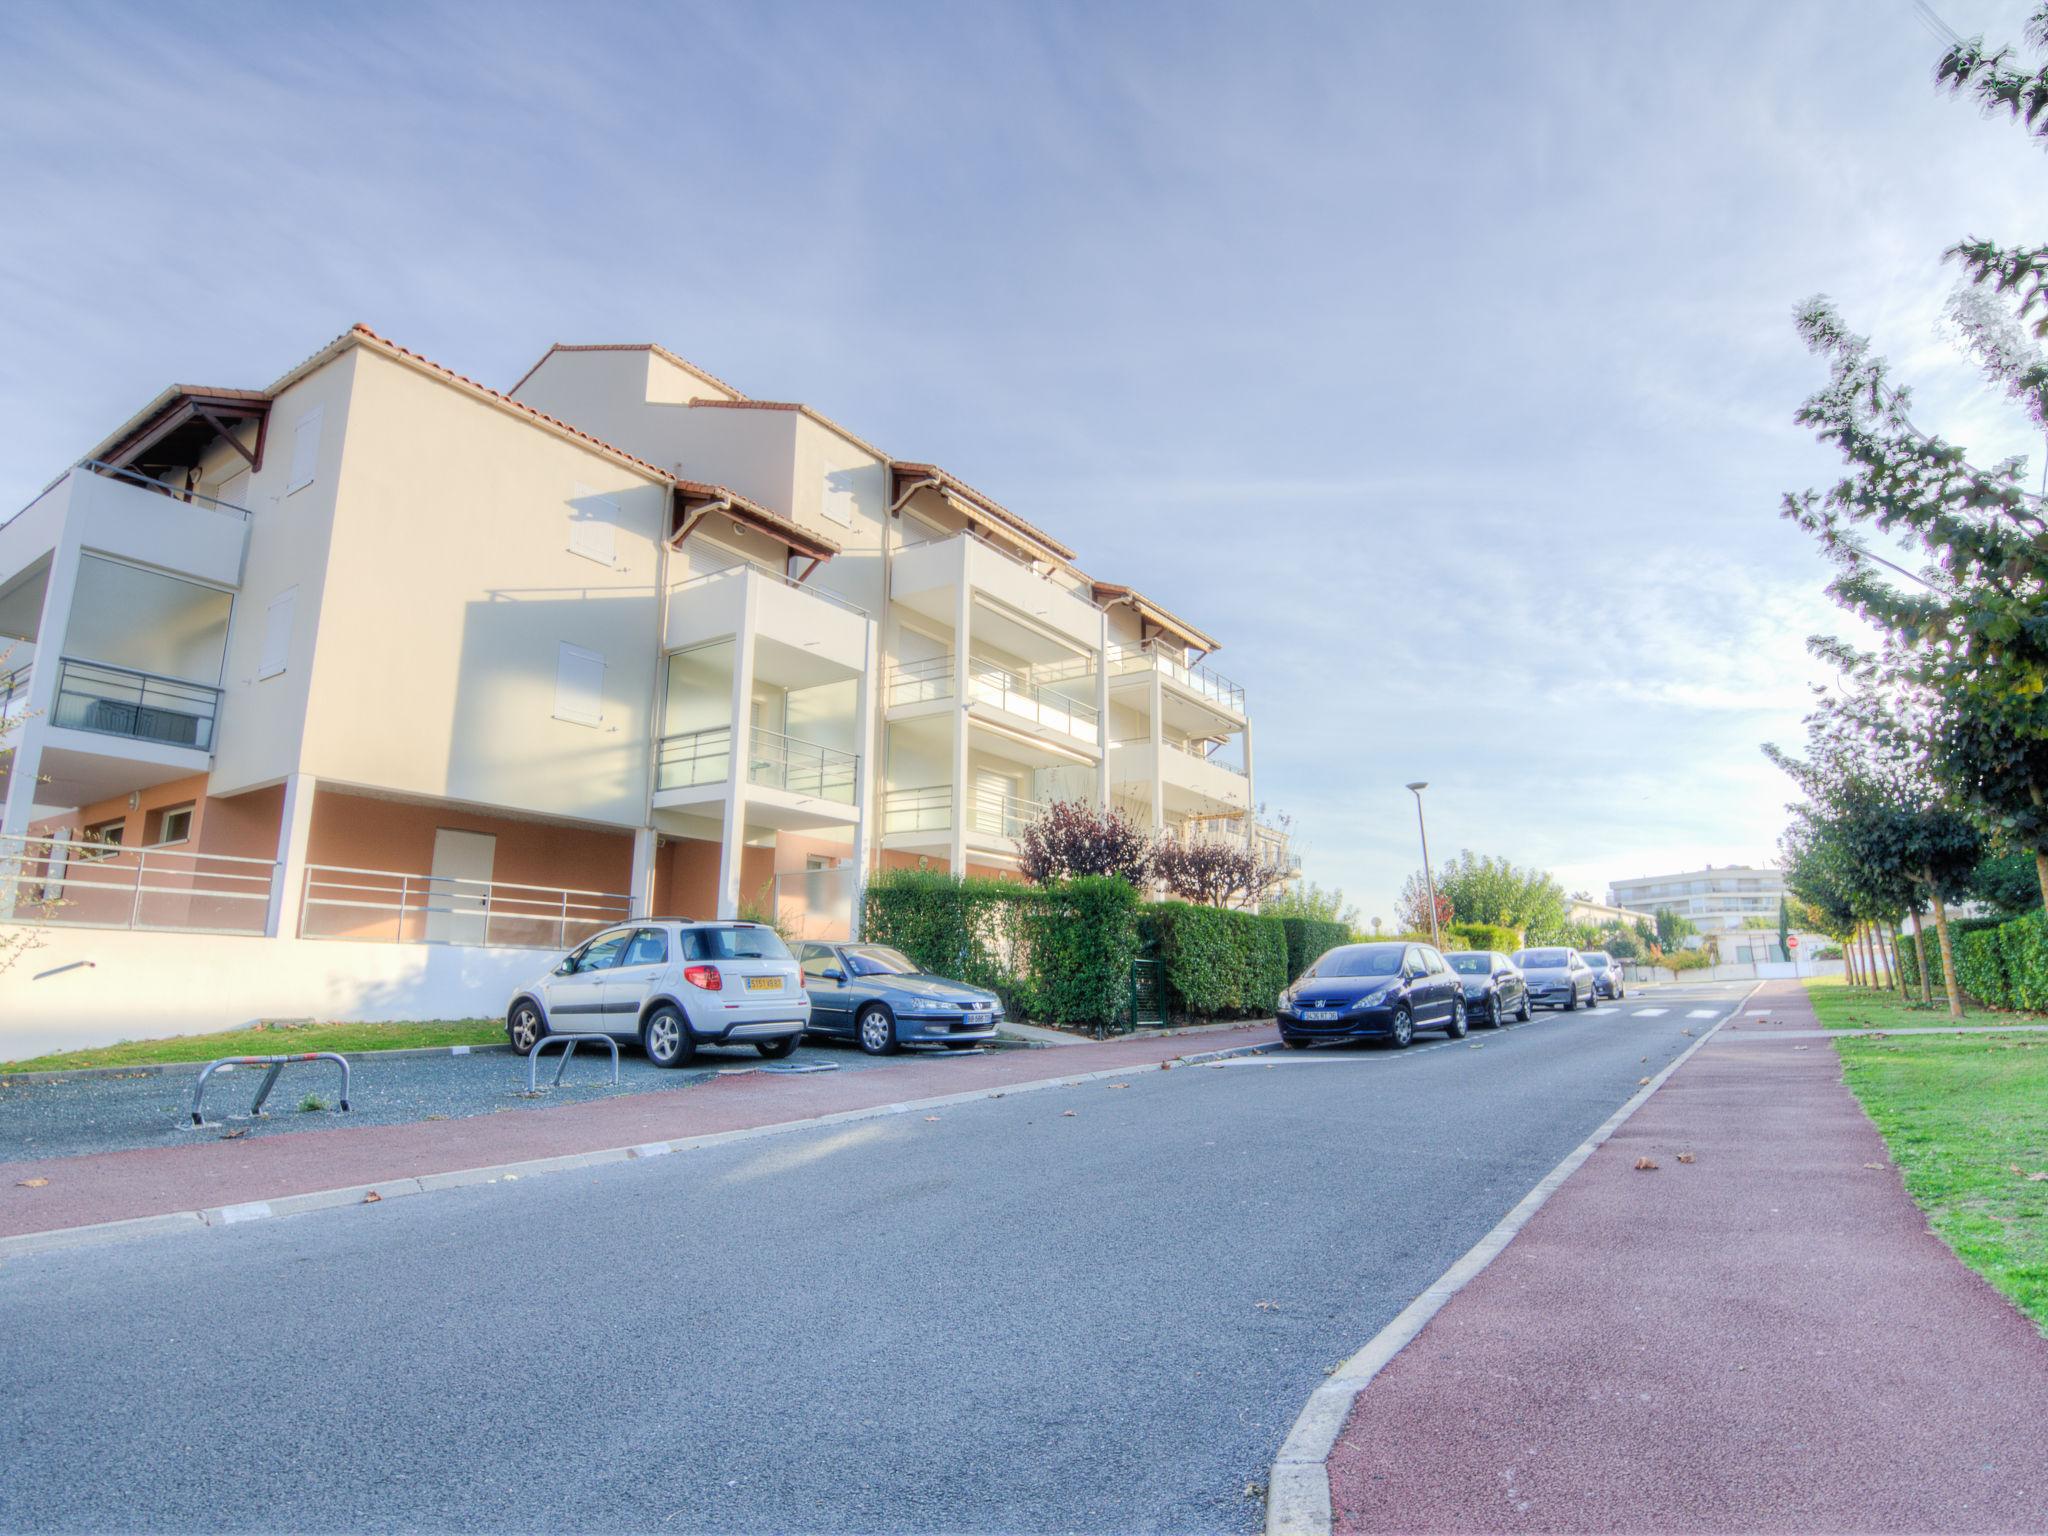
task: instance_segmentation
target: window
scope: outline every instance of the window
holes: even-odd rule
[[[554,717],[567,722],[596,726],[602,723],[602,704],[605,663],[602,655],[562,641],[558,649],[558,667]]]
[[[109,856],[122,847],[125,837],[125,817],[87,826],[81,831],[80,842],[96,846],[103,851],[82,855],[91,858],[100,858]]]
[[[298,420],[294,428],[290,467],[286,490],[287,495],[311,483],[315,477],[319,456],[322,420],[322,408],[316,407]]]
[[[195,805],[187,804],[160,811],[155,842],[158,846],[188,842],[190,838]]]
[[[295,619],[296,588],[292,588],[273,600],[267,608],[256,675],[259,681],[286,671],[289,659]]]
[[[668,957],[668,947],[664,933],[657,929],[641,929],[634,934],[619,964],[623,967],[666,964]]]
[[[772,929],[760,926],[691,928],[683,934],[685,958],[694,961],[712,961],[742,959],[763,959],[782,960],[791,958],[789,951]]]
[[[616,553],[616,531],[620,512],[615,500],[579,483],[571,500],[568,548],[570,552],[606,566],[614,566]]]
[[[572,970],[576,973],[612,968],[617,964],[624,947],[632,936],[632,930],[619,930],[600,935],[572,957]]]
[[[837,958],[830,951],[814,946],[805,946],[805,951],[801,964],[805,977],[825,980],[827,971],[840,969]]]

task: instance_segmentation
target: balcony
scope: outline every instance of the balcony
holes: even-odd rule
[[[33,663],[24,663],[0,675],[0,728],[24,715],[28,706],[28,691]]]
[[[948,785],[932,785],[891,790],[883,796],[883,835],[897,846],[914,847],[948,841],[953,830],[953,792]],[[963,829],[968,846],[1011,854],[1025,828],[1043,813],[1046,803],[1019,795],[983,789],[970,792],[968,825]]]
[[[1211,705],[1231,719],[1242,721],[1246,714],[1244,689],[1238,684],[1202,665],[1187,665],[1183,659],[1150,640],[1138,646],[1111,646],[1105,661],[1114,679],[1142,678],[1156,672],[1168,682],[1203,704]]]
[[[857,754],[757,727],[751,732],[746,777],[749,786],[789,797],[795,802],[825,802],[851,808],[857,801],[860,759]],[[664,738],[658,745],[656,763],[656,806],[673,806],[704,800],[703,788],[728,783],[732,774],[732,728],[717,727]],[[813,821],[838,822],[852,819],[848,815],[831,814]]]
[[[1098,741],[1099,713],[1095,706],[1058,691],[1052,684],[1093,676],[1091,663],[1084,657],[1058,663],[1010,666],[970,655],[967,683],[969,702],[1002,712],[1026,726],[1091,747]],[[886,706],[892,709],[950,699],[954,691],[954,657],[944,656],[892,666],[885,687]]]
[[[950,833],[952,825],[952,792],[948,785],[934,785],[921,787],[889,790],[883,797],[883,832],[885,837],[925,833]]]
[[[891,598],[933,619],[951,626],[956,616],[952,592],[964,584],[1013,612],[1034,620],[1069,643],[1091,650],[1101,643],[1101,615],[1093,604],[985,540],[965,531],[954,536],[904,548],[894,555],[891,570]]]
[[[221,690],[207,685],[68,657],[61,659],[51,716],[53,726],[210,754]]]
[[[1210,757],[1204,742],[1163,738],[1156,758],[1165,812],[1176,815],[1213,816],[1242,815],[1250,809],[1250,784],[1241,767]],[[1139,738],[1112,743],[1110,758],[1110,778],[1119,791],[1148,804],[1154,772],[1154,752],[1149,738]]]
[[[239,586],[248,534],[248,511],[193,492],[189,498],[154,479],[84,461],[35,501],[0,526],[0,583],[58,547],[68,523],[75,532],[77,545],[158,570],[189,576],[223,587]]]
[[[126,848],[118,844],[49,837],[29,837],[11,844],[12,857],[0,859],[0,919],[41,925],[236,934],[264,933],[274,874],[271,860],[195,852],[176,846]]]
[[[757,566],[744,565],[687,580],[672,587],[664,635],[666,650],[678,651],[739,634],[750,618],[757,645],[777,650],[791,658],[822,660],[847,676],[866,669],[868,616],[862,609],[830,593]]]

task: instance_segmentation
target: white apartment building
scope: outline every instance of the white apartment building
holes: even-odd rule
[[[1655,912],[1667,908],[1692,922],[1703,936],[1740,932],[1751,918],[1768,919],[1775,928],[1781,900],[1787,894],[1782,871],[1776,868],[1730,865],[1666,875],[1650,876],[1612,882],[1609,888],[1610,905],[1654,918]]]
[[[1242,690],[1203,665],[1217,642],[1135,588],[1085,574],[1073,549],[934,464],[895,458],[804,405],[754,400],[658,346],[556,346],[504,395],[356,327],[261,391],[173,385],[0,528],[0,742],[11,746],[0,832],[20,858],[0,908],[51,928],[218,934],[331,944],[551,951],[627,914],[773,915],[807,936],[846,934],[866,870],[909,863],[993,876],[1015,871],[1018,829],[1048,800],[1118,804],[1159,833],[1277,839],[1255,823],[1251,726]]]

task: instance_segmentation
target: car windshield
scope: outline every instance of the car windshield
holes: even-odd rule
[[[1489,953],[1479,952],[1455,953],[1447,957],[1452,969],[1460,974],[1471,975],[1489,975],[1492,968],[1492,957]]]
[[[897,975],[918,974],[919,967],[900,951],[886,946],[870,946],[846,947],[843,952],[850,975],[858,976]]]
[[[1604,967],[1612,963],[1609,955],[1605,952],[1582,952],[1582,957],[1590,966]]]
[[[1399,974],[1404,947],[1399,945],[1379,945],[1340,948],[1327,953],[1315,962],[1305,974],[1321,978],[1391,976]]]
[[[686,930],[683,936],[685,952],[692,961],[708,961],[754,959],[787,960],[791,958],[789,951],[779,936],[770,927],[751,926],[703,927]]]
[[[1568,967],[1570,950],[1562,949],[1538,949],[1519,952],[1515,958],[1517,964],[1526,969],[1560,969]]]

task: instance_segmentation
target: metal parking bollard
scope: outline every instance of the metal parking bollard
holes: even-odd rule
[[[560,1086],[566,1069],[578,1043],[585,1042],[602,1042],[609,1048],[611,1054],[612,1084],[618,1087],[620,1080],[619,1052],[616,1040],[606,1033],[586,1033],[550,1034],[542,1037],[528,1054],[529,1081],[527,1093],[537,1094],[537,1068],[542,1049],[553,1042],[565,1045],[552,1086]]]
[[[269,1068],[249,1111],[251,1117],[259,1115],[283,1068],[293,1062],[331,1061],[339,1067],[342,1075],[342,1089],[338,1107],[345,1112],[350,1109],[351,1068],[343,1056],[333,1051],[282,1055],[228,1057],[212,1061],[203,1068],[195,1084],[191,1113],[192,1126],[204,1127],[202,1100],[207,1082],[216,1071],[225,1068],[263,1065]]]

